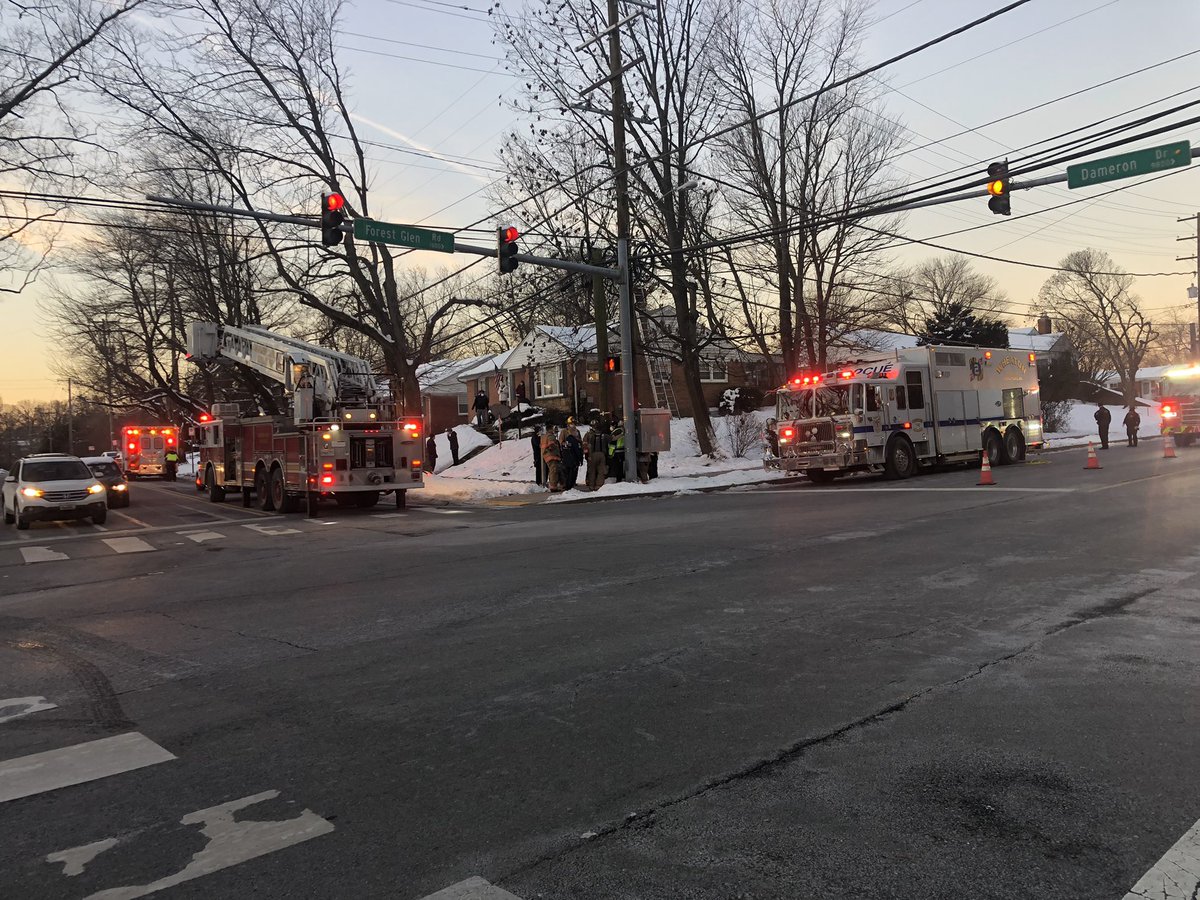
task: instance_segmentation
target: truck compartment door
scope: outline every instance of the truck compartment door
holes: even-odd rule
[[[968,449],[965,422],[964,391],[938,391],[935,396],[936,408],[935,413],[936,417],[937,449],[940,454],[947,455],[963,452]]]

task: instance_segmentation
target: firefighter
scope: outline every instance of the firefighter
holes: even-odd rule
[[[612,433],[612,439],[609,446],[608,472],[614,476],[618,482],[624,480],[625,452],[625,435],[623,426],[616,424]]]
[[[541,453],[545,468],[546,486],[553,492],[561,492],[563,488],[561,476],[561,446],[554,432],[553,427],[549,427],[543,435],[541,441]]]
[[[1102,449],[1108,449],[1108,439],[1109,428],[1111,421],[1111,413],[1102,402],[1093,416],[1097,424]]]
[[[1141,421],[1140,415],[1136,411],[1135,406],[1130,406],[1129,410],[1123,419],[1123,423],[1126,429],[1128,446],[1133,447],[1138,446],[1138,431]]]
[[[558,435],[561,454],[561,472],[563,476],[563,486],[566,491],[576,487],[578,470],[584,458],[582,439],[573,417],[568,417],[567,422]]]
[[[176,451],[173,447],[167,450],[165,457],[165,471],[164,475],[165,479],[172,482],[176,481],[177,469],[179,458]]]
[[[592,491],[598,490],[605,482],[607,474],[607,458],[609,443],[608,429],[598,420],[593,420],[591,428],[586,438],[587,459],[586,482],[587,488]]]

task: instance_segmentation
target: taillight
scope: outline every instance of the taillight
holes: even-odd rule
[[[325,485],[332,485],[334,482],[334,475],[323,475],[321,478],[321,483]]]
[[[128,449],[133,452],[136,448],[136,445],[133,441],[128,444]]]
[[[785,427],[781,432],[781,437],[786,440],[794,437],[795,433],[794,429],[789,427]]]
[[[410,422],[405,422],[403,426],[403,430],[405,433],[405,437],[415,438],[419,436],[420,430],[420,426],[418,423]]]
[[[904,429],[911,429],[912,427],[912,423],[910,422],[906,422],[902,425]]]
[[[422,460],[418,459],[412,459],[410,463],[410,467],[414,469],[420,469],[422,465]]]

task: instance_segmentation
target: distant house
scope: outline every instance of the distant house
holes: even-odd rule
[[[598,355],[597,329],[594,325],[570,326],[537,325],[512,350],[498,358],[497,367],[502,373],[509,390],[510,403],[522,392],[530,404],[576,415],[586,415],[590,409],[599,407],[599,384],[602,377],[607,380],[610,407],[618,405],[621,390],[619,374],[603,372]],[[610,355],[619,353],[619,337],[611,332],[607,334]]]
[[[465,386],[458,378],[460,373],[479,365],[481,361],[492,358],[480,356],[459,360],[444,359],[432,361],[417,368],[417,378],[421,389],[423,417],[427,428],[432,432],[440,432],[451,426],[468,423],[470,412],[470,399],[467,395]]]
[[[1172,392],[1166,373],[1175,369],[1186,368],[1188,364],[1177,364],[1173,365],[1138,368],[1135,377],[1135,397],[1158,402],[1163,396],[1170,396]],[[1115,393],[1118,397],[1122,396],[1121,378],[1114,373],[1106,373],[1101,380],[1102,385]]]
[[[476,358],[471,365],[460,370],[455,377],[467,396],[468,407],[473,403],[474,396],[481,390],[487,395],[489,406],[498,402],[502,399],[511,404],[514,400],[512,387],[501,364],[511,351],[504,351],[500,353]]]

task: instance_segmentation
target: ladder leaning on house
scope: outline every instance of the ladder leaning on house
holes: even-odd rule
[[[647,363],[649,371],[651,388],[655,407],[669,409],[673,418],[680,418],[680,410],[673,387],[672,368],[671,360],[667,358],[647,356]]]

